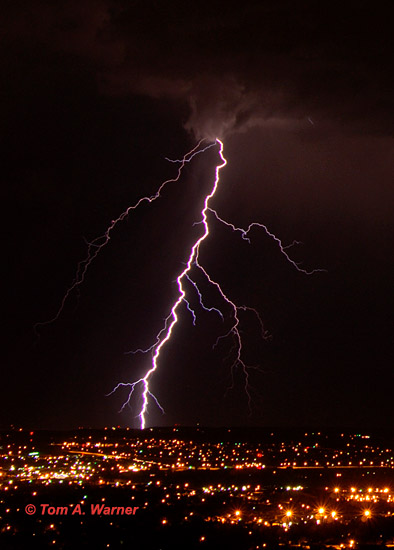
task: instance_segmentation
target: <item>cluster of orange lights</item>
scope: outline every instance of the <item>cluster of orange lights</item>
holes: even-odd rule
[[[351,487],[349,490],[344,489],[342,490],[338,488],[334,488],[334,493],[338,495],[342,492],[342,496],[348,501],[355,501],[361,503],[369,503],[373,504],[383,500],[387,502],[387,503],[394,502],[394,494],[388,487],[382,488],[375,488],[370,487],[367,489],[359,489],[355,487]]]
[[[321,506],[316,510],[315,514],[310,516],[311,520],[314,516],[318,524],[323,520],[331,519],[332,520],[339,520],[338,512],[335,510],[328,511],[325,507]],[[286,509],[284,516],[287,521],[294,517],[295,513],[293,509]],[[364,519],[368,519],[372,517],[372,513],[371,509],[363,509],[361,515]]]

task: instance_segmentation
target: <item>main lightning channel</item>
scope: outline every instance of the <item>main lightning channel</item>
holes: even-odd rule
[[[157,404],[159,403],[153,395],[149,388],[149,380],[158,367],[158,362],[160,355],[162,349],[170,339],[174,328],[178,320],[178,310],[182,302],[186,302],[186,292],[183,286],[183,279],[191,280],[189,275],[194,264],[197,264],[199,248],[201,244],[209,235],[209,227],[207,217],[207,213],[209,206],[209,202],[216,192],[218,186],[220,170],[228,163],[223,155],[223,142],[217,138],[216,142],[219,146],[219,155],[222,162],[216,166],[214,183],[211,192],[205,197],[204,204],[201,214],[201,222],[204,228],[202,236],[198,238],[192,247],[185,267],[176,280],[179,292],[178,297],[171,308],[171,310],[165,321],[165,327],[160,332],[156,340],[157,344],[145,351],[153,350],[153,353],[151,366],[144,376],[138,380],[128,385],[131,389],[128,398],[121,410],[128,404],[136,386],[140,384],[142,387],[142,407],[139,414],[140,424],[142,430],[146,425],[146,417],[149,397],[153,397]],[[126,385],[122,383],[116,386],[109,395],[115,392],[121,386]],[[164,336],[160,340],[160,334]],[[199,297],[201,295],[198,290]]]

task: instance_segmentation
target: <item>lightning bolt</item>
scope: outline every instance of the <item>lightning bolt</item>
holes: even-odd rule
[[[260,326],[262,339],[266,339],[270,336],[264,328],[262,320],[257,310],[248,306],[235,304],[223,290],[219,283],[214,281],[199,261],[200,247],[210,233],[208,219],[208,214],[212,213],[217,220],[235,232],[240,233],[243,239],[250,243],[249,232],[255,227],[262,228],[268,236],[277,243],[280,251],[289,263],[299,271],[309,275],[318,271],[324,271],[319,269],[310,271],[301,268],[299,264],[292,260],[286,251],[289,247],[300,243],[296,241],[287,246],[283,245],[281,240],[275,235],[263,224],[255,222],[251,223],[247,229],[239,228],[220,217],[216,211],[210,207],[210,202],[216,193],[219,183],[221,170],[226,166],[227,162],[223,154],[223,142],[217,138],[215,143],[219,146],[220,163],[216,167],[214,180],[210,193],[206,195],[201,213],[201,220],[197,223],[203,226],[203,233],[192,246],[185,266],[176,279],[178,290],[178,296],[165,320],[164,325],[156,337],[155,342],[146,350],[139,349],[134,352],[152,353],[151,364],[143,377],[131,383],[119,383],[108,395],[112,394],[122,387],[129,387],[129,393],[127,399],[122,406],[121,411],[129,404],[137,387],[140,388],[142,405],[138,415],[141,428],[145,428],[150,398],[163,410],[157,399],[148,388],[150,380],[158,368],[159,359],[165,345],[170,339],[179,319],[178,314],[179,309],[183,303],[193,316],[193,325],[196,321],[196,315],[186,298],[185,281],[191,283],[197,294],[199,302],[203,309],[217,312],[224,321],[224,315],[218,308],[204,306],[202,295],[192,275],[194,269],[200,271],[211,286],[216,288],[224,302],[228,305],[232,312],[232,324],[230,329],[223,335],[218,338],[215,345],[222,339],[232,337],[234,341],[235,357],[231,367],[232,378],[233,382],[230,390],[234,385],[233,375],[235,367],[240,367],[244,375],[245,389],[248,401],[249,411],[251,412],[251,397],[249,379],[249,372],[252,367],[246,364],[242,357],[243,343],[239,328],[240,323],[239,312],[252,313],[256,318]]]
[[[250,223],[247,228],[238,227],[220,217],[216,210],[210,206],[210,202],[216,193],[219,185],[220,173],[227,163],[223,153],[223,142],[218,138],[213,142],[203,146],[204,138],[180,160],[165,159],[179,165],[176,176],[163,182],[154,195],[141,197],[136,203],[130,206],[115,219],[111,223],[103,234],[88,243],[87,255],[78,265],[72,284],[68,288],[54,317],[48,321],[37,323],[35,328],[54,322],[59,318],[69,297],[73,291],[77,291],[82,283],[91,264],[100,252],[110,241],[111,233],[118,223],[124,220],[130,213],[144,203],[151,203],[160,198],[163,190],[168,184],[178,182],[181,176],[184,166],[196,156],[213,147],[217,147],[220,160],[215,169],[215,175],[211,189],[204,199],[200,220],[193,225],[202,225],[202,233],[191,247],[183,269],[176,278],[177,290],[177,297],[172,305],[163,325],[150,346],[146,349],[139,348],[129,353],[151,354],[151,360],[144,376],[132,382],[119,382],[108,395],[108,396],[123,388],[128,388],[127,398],[119,412],[131,405],[135,392],[139,393],[141,404],[138,415],[140,427],[145,429],[149,406],[152,401],[164,413],[163,409],[155,395],[151,391],[149,386],[151,379],[158,368],[161,354],[166,344],[171,338],[179,318],[179,311],[183,304],[191,314],[194,325],[196,321],[196,314],[186,297],[187,293],[186,286],[192,287],[195,291],[200,305],[204,310],[218,314],[224,322],[225,317],[222,311],[215,307],[209,307],[204,303],[203,296],[193,276],[194,273],[200,273],[209,285],[216,289],[230,313],[231,323],[229,330],[218,337],[214,347],[223,339],[231,337],[234,341],[230,353],[235,354],[231,366],[232,388],[234,384],[234,370],[239,367],[243,373],[249,409],[251,413],[251,389],[249,381],[250,369],[257,368],[246,364],[243,358],[243,343],[240,331],[240,313],[253,315],[260,326],[262,339],[268,339],[269,335],[264,328],[262,320],[257,310],[246,305],[238,305],[231,300],[217,281],[213,279],[200,262],[199,257],[201,246],[210,233],[209,214],[232,231],[241,235],[242,239],[250,243],[250,234],[253,228],[263,229],[266,234],[277,243],[280,252],[290,264],[300,272],[308,275],[325,270],[317,269],[309,271],[304,269],[288,255],[287,249],[302,243],[297,241],[285,246],[279,238],[268,229],[266,225],[256,222]]]
[[[178,288],[178,297],[172,306],[169,314],[166,318],[164,327],[160,332],[156,339],[156,343],[147,350],[153,352],[151,365],[144,377],[134,382],[129,384],[130,390],[127,401],[123,405],[121,411],[129,403],[136,386],[141,385],[142,389],[142,407],[139,416],[141,429],[145,428],[146,424],[146,417],[149,398],[152,394],[149,389],[149,381],[151,377],[157,369],[160,355],[162,349],[171,337],[174,328],[178,321],[178,309],[184,301],[189,310],[190,306],[186,299],[186,292],[183,285],[185,279],[192,281],[190,274],[194,265],[200,268],[207,277],[209,282],[217,286],[225,300],[231,303],[221,290],[219,285],[211,280],[206,272],[198,263],[198,256],[201,243],[206,239],[209,234],[209,227],[207,217],[207,213],[210,199],[215,195],[218,186],[220,170],[228,163],[223,155],[223,144],[218,138],[216,141],[220,147],[219,154],[222,162],[216,166],[214,183],[210,193],[205,197],[204,204],[201,214],[201,222],[204,228],[202,236],[198,238],[192,247],[185,267],[176,280]],[[113,394],[118,388],[125,385],[122,383],[116,386],[109,395]],[[202,296],[198,290],[201,305],[202,303]],[[195,320],[195,315],[193,311],[193,320]],[[155,398],[156,403],[158,403],[157,399]]]

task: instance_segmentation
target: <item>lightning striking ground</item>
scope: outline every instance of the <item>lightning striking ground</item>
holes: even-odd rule
[[[198,263],[198,255],[200,246],[209,234],[209,227],[207,218],[207,214],[209,202],[216,192],[219,181],[219,176],[220,170],[228,163],[223,155],[223,144],[218,138],[216,141],[220,147],[219,154],[222,162],[216,168],[215,180],[211,191],[205,198],[204,207],[201,213],[201,222],[204,227],[203,235],[199,237],[192,247],[187,261],[186,266],[176,279],[179,293],[177,299],[173,305],[169,314],[165,320],[165,326],[159,334],[156,340],[157,344],[150,348],[153,353],[151,366],[143,377],[129,385],[131,389],[127,401],[123,404],[122,410],[129,401],[137,385],[141,385],[142,389],[141,395],[142,399],[142,407],[139,414],[140,424],[142,430],[146,425],[146,418],[149,396],[152,395],[149,389],[149,381],[151,377],[158,368],[158,362],[162,348],[171,337],[173,329],[178,321],[178,310],[183,301],[190,310],[190,306],[186,299],[186,292],[183,286],[184,279],[191,280],[190,273],[194,264],[201,268]],[[122,384],[118,384],[109,395],[115,392]],[[195,315],[193,311],[193,320],[195,320]],[[198,290],[198,295],[201,298],[201,294]],[[228,300],[221,291],[223,297]],[[159,337],[162,333],[162,338]],[[200,305],[202,303],[200,298]]]
[[[307,271],[300,267],[298,263],[291,259],[280,239],[275,235],[263,224],[255,222],[251,223],[247,229],[240,228],[222,219],[214,209],[209,204],[216,192],[219,184],[220,172],[227,163],[223,153],[223,142],[217,138],[216,143],[219,147],[220,163],[216,166],[214,182],[210,192],[205,198],[200,221],[196,223],[203,225],[203,233],[195,242],[191,248],[186,265],[177,278],[178,296],[165,320],[164,326],[157,336],[154,344],[147,349],[137,351],[145,353],[152,352],[151,364],[144,376],[137,380],[128,384],[120,383],[110,392],[109,396],[122,387],[126,386],[130,388],[128,396],[121,409],[130,404],[131,399],[137,387],[141,388],[140,393],[142,405],[138,414],[141,428],[145,428],[149,402],[150,397],[163,410],[155,396],[150,392],[149,385],[150,379],[157,370],[160,356],[164,346],[171,338],[174,328],[178,321],[178,311],[183,302],[192,315],[194,325],[196,321],[196,315],[186,298],[186,291],[184,287],[185,280],[192,284],[197,294],[199,303],[204,310],[217,312],[224,321],[224,315],[218,308],[204,306],[202,294],[192,276],[193,269],[199,270],[204,276],[208,283],[217,289],[223,301],[232,309],[232,327],[223,335],[218,337],[216,344],[222,339],[234,337],[235,357],[231,366],[232,381],[235,367],[239,366],[243,373],[249,409],[251,411],[251,397],[249,379],[249,372],[251,367],[246,364],[242,356],[243,344],[239,328],[240,320],[239,311],[254,313],[261,328],[262,339],[268,339],[268,334],[264,328],[262,320],[257,310],[248,306],[235,304],[226,294],[218,282],[214,281],[199,261],[199,254],[201,245],[210,233],[208,218],[208,214],[212,212],[216,219],[236,232],[241,233],[242,238],[250,243],[249,233],[253,227],[262,228],[270,238],[274,239],[285,258],[299,271],[309,275],[319,270]],[[290,246],[300,243],[294,241]]]
[[[202,225],[203,232],[190,249],[185,266],[176,279],[178,292],[177,297],[164,321],[164,325],[157,334],[152,344],[146,349],[139,348],[129,353],[151,354],[151,359],[144,376],[132,382],[119,382],[108,395],[112,395],[119,389],[128,388],[127,398],[121,407],[120,412],[127,406],[131,407],[136,392],[139,393],[140,406],[138,416],[141,429],[145,428],[149,408],[151,401],[164,413],[163,409],[155,395],[151,392],[149,384],[159,365],[159,360],[164,347],[171,338],[178,320],[179,311],[183,303],[192,316],[193,324],[196,324],[196,313],[186,298],[188,285],[196,291],[199,305],[205,310],[217,314],[224,322],[224,313],[216,307],[209,307],[204,303],[203,296],[193,276],[193,272],[199,272],[209,284],[217,290],[223,302],[231,312],[231,328],[218,337],[214,347],[223,339],[232,337],[233,343],[231,350],[235,355],[231,366],[232,388],[234,384],[234,369],[239,366],[243,374],[249,408],[251,412],[251,397],[249,379],[250,369],[257,368],[246,364],[243,358],[243,345],[240,329],[240,312],[253,314],[259,325],[263,339],[269,338],[258,311],[251,307],[234,303],[223,290],[219,283],[211,277],[199,260],[200,247],[210,233],[208,215],[213,215],[216,220],[240,235],[250,244],[250,233],[253,228],[263,229],[268,236],[276,242],[281,253],[289,263],[299,271],[307,275],[324,270],[316,269],[309,271],[304,269],[290,257],[287,250],[300,242],[294,241],[290,245],[284,246],[279,238],[268,229],[266,225],[256,222],[250,223],[247,229],[241,228],[225,220],[209,205],[218,188],[221,170],[228,164],[223,153],[223,143],[218,137],[216,141],[203,146],[204,140],[202,140],[180,160],[168,160],[179,165],[176,177],[163,182],[155,194],[141,198],[133,205],[129,207],[112,222],[104,233],[89,243],[86,257],[78,265],[74,279],[64,296],[59,308],[54,317],[48,321],[36,324],[36,328],[57,320],[64,308],[66,302],[72,292],[77,290],[84,280],[88,269],[101,250],[108,244],[112,230],[134,210],[145,202],[151,203],[160,198],[162,191],[167,184],[176,182],[180,179],[184,166],[197,155],[203,153],[209,149],[218,146],[220,162],[216,166],[214,179],[210,192],[205,196],[200,220],[193,225]]]

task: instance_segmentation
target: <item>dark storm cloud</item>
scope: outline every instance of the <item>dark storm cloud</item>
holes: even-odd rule
[[[184,126],[198,136],[213,136],[259,124],[272,117],[326,119],[348,123],[362,132],[391,133],[393,120],[386,113],[393,112],[392,77],[392,31],[387,3],[345,2],[268,2],[252,1],[238,4],[219,2],[92,2],[85,0],[60,4],[35,3],[27,7],[13,6],[6,19],[6,43],[24,47],[31,45],[84,59],[93,66],[100,91],[107,94],[121,95],[133,93],[170,98],[188,105],[189,115]]]

